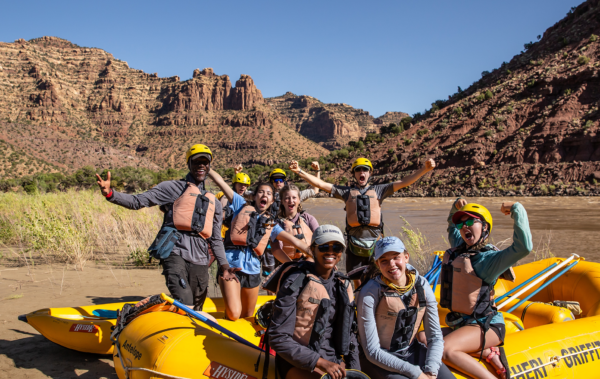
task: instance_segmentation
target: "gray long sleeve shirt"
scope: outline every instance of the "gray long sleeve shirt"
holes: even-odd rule
[[[419,275],[411,265],[407,265],[407,270],[415,272],[416,280],[420,282],[424,289],[426,300],[426,311],[423,318],[424,328],[427,340],[427,356],[423,369],[402,359],[408,351],[410,347],[397,351],[390,351],[381,347],[376,324],[375,312],[382,296],[387,286],[379,277],[369,280],[360,291],[357,297],[357,306],[359,341],[367,359],[372,363],[388,371],[401,374],[414,379],[418,378],[423,371],[437,373],[441,366],[444,343],[438,317],[437,304],[434,293],[426,279]],[[406,305],[411,299],[405,293],[402,298]],[[418,343],[415,338],[414,343]]]
[[[207,240],[198,235],[187,233],[182,233],[182,239],[178,241],[173,250],[172,254],[179,255],[185,260],[193,264],[200,265],[207,265],[209,261],[209,243],[219,265],[227,264],[223,242],[221,236],[221,230],[223,214],[222,204],[216,200],[213,222],[212,236]],[[189,173],[184,180],[174,180],[162,182],[146,192],[136,195],[131,195],[114,191],[111,197],[106,199],[110,202],[124,207],[129,209],[136,210],[147,207],[166,205],[170,211],[175,200],[181,196],[185,189],[187,182],[195,183],[195,179]],[[198,186],[203,189],[203,182]]]

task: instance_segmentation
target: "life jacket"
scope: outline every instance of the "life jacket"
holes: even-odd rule
[[[302,214],[300,214],[296,222],[293,222],[287,219],[281,219],[280,222],[282,226],[285,231],[291,234],[298,239],[302,240],[308,245],[310,245],[313,233],[305,221]],[[298,250],[297,250],[295,246],[288,242],[283,242],[283,251],[287,254],[289,258],[293,260],[298,259],[304,256],[304,253]]]
[[[272,219],[269,215],[260,215],[253,206],[246,204],[231,222],[231,227],[226,233],[225,246],[249,246],[259,257],[263,254],[268,244],[272,228],[271,223]]]
[[[210,238],[212,234],[216,197],[211,193],[200,189],[193,183],[187,181],[187,185],[182,195],[174,201],[172,208],[172,218],[174,227],[178,230],[183,231],[188,231],[196,233],[206,239]]]
[[[441,272],[440,306],[456,312],[471,316],[477,319],[488,316],[496,312],[494,301],[494,283],[488,283],[479,278],[472,267],[471,258],[476,252],[457,253],[458,248],[453,248],[446,251],[443,256]]]
[[[376,227],[381,226],[381,207],[376,192],[370,188],[362,194],[357,188],[351,188],[346,204],[346,220],[349,227],[369,226]]]
[[[292,338],[303,346],[307,346],[312,350],[318,352],[321,344],[321,338],[328,324],[331,312],[338,312],[332,333],[333,344],[337,355],[348,355],[351,348],[350,344],[351,334],[356,331],[355,318],[354,293],[349,279],[337,271],[333,272],[338,290],[338,297],[335,308],[331,306],[331,299],[321,279],[312,273],[309,268],[314,262],[287,262],[282,265],[264,281],[263,288],[277,293],[281,284],[288,275],[297,271],[301,273],[288,288],[293,292],[300,290],[296,303],[296,320]]]
[[[394,352],[400,350],[404,349],[411,345],[418,331],[425,314],[426,308],[426,300],[424,290],[420,281],[416,278],[416,282],[410,294],[410,300],[406,305],[399,293],[388,287],[384,290],[375,311],[375,319],[381,348]]]

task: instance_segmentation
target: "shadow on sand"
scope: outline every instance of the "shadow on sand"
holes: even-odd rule
[[[51,342],[41,335],[22,331],[17,329],[11,329],[24,337],[13,341],[0,339],[0,355],[4,355],[14,362],[14,366],[19,369],[36,370],[51,378],[69,379],[74,378],[92,379],[105,378],[116,378],[116,374],[112,365],[112,357],[108,355],[100,355],[83,353],[67,349]],[[23,375],[27,377],[33,377],[38,376],[31,372],[31,375]]]
[[[146,297],[142,296],[134,296],[112,297],[103,297],[91,296],[87,296],[87,298],[91,299],[92,303],[97,305],[102,304],[114,303],[127,302],[137,302],[144,299]]]

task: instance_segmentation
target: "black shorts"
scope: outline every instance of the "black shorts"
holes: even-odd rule
[[[368,360],[363,352],[362,348],[359,348],[359,355],[361,370],[372,379],[408,379],[408,377],[395,372],[388,371],[372,363]],[[424,368],[427,354],[427,348],[415,340],[407,353],[406,357],[401,359],[413,365],[418,365],[422,369]],[[443,362],[437,374],[437,378],[442,379],[455,379],[455,376]]]
[[[501,323],[496,323],[494,324],[490,324],[490,329],[494,331],[497,335],[502,343],[504,342],[506,333],[506,329],[505,324]]]
[[[240,283],[241,288],[256,288],[261,284],[262,280],[260,273],[256,274],[250,274],[244,273],[240,271],[234,272]],[[217,277],[217,283],[219,282],[221,275],[222,277],[223,272],[219,269]]]
[[[169,257],[160,261],[168,290],[173,298],[177,299],[186,305],[193,305],[194,310],[201,310],[206,299],[209,279],[208,265],[196,265],[186,261],[182,257],[178,255],[171,254]]]
[[[359,267],[364,266],[368,266],[371,260],[371,257],[364,257],[358,256],[351,252],[349,248],[349,246],[346,250],[345,258],[346,262],[345,261],[346,271],[347,273]]]

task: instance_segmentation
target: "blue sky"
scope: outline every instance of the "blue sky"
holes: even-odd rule
[[[494,69],[520,52],[526,42],[535,41],[536,37],[565,16],[571,7],[582,3],[574,0],[434,1],[241,1],[139,1],[53,1],[5,2],[2,7],[2,21],[0,25],[0,41],[11,42],[19,38],[29,39],[47,35],[64,38],[82,46],[102,48],[135,68],[164,77],[179,75],[183,80],[190,78],[195,68],[213,67],[216,74],[228,74],[234,84],[241,73],[250,75],[265,97],[277,96],[287,92],[310,95],[329,103],[344,102],[378,116],[388,111],[403,111],[411,114],[429,107],[432,102],[456,92],[457,86],[465,88],[481,77],[481,71]]]

